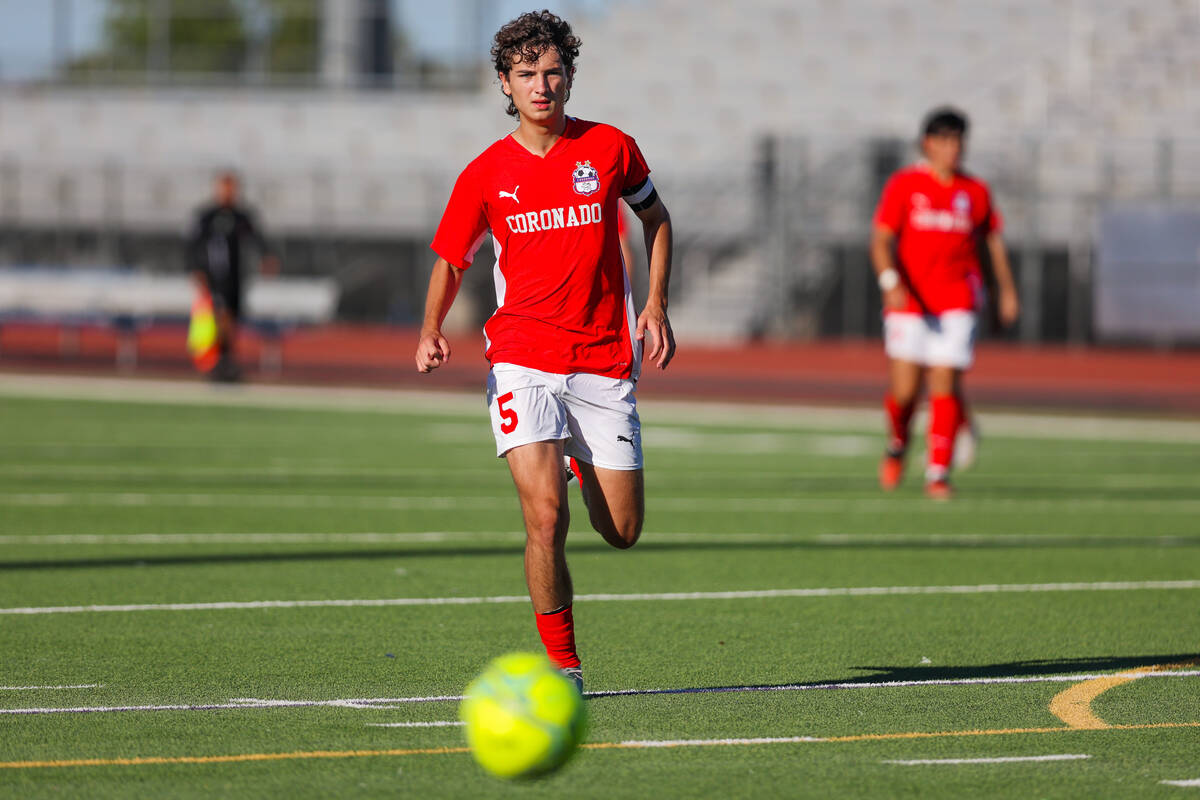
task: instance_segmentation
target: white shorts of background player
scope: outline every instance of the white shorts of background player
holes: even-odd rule
[[[930,367],[950,367],[963,370],[971,367],[979,317],[973,310],[951,310],[937,315],[891,312],[884,315],[885,350],[889,358]]]

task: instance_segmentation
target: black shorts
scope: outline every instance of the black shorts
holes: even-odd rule
[[[241,292],[235,288],[227,287],[213,287],[210,292],[214,308],[227,310],[235,320],[240,319],[241,303]]]

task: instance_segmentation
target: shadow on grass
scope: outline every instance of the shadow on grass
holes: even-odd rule
[[[954,536],[913,538],[897,533],[893,542],[886,536],[858,538],[854,536],[788,540],[784,538],[748,541],[735,535],[725,542],[720,539],[722,534],[714,533],[706,541],[696,541],[691,534],[672,542],[673,534],[661,534],[659,539],[644,540],[634,548],[634,552],[694,552],[819,550],[823,551],[892,550],[1002,550],[1077,547],[1081,548],[1138,547],[1200,547],[1200,536],[1190,535],[1113,536],[1071,535],[1058,534],[984,537]],[[339,549],[272,550],[252,552],[192,552],[167,555],[125,555],[88,558],[50,558],[0,560],[0,571],[21,570],[257,563],[366,560],[387,558],[484,557],[522,554],[524,543],[515,538],[508,544],[463,542],[450,545],[411,544],[386,547]],[[569,543],[568,554],[610,552],[612,548],[591,534],[579,531]],[[133,547],[137,545],[113,543],[117,546]],[[776,535],[764,533],[763,538]]]
[[[1058,678],[1067,684],[1073,679],[1083,680],[1086,675],[1119,672],[1154,666],[1170,664],[1200,663],[1200,653],[1088,657],[1019,661],[994,664],[961,666],[873,666],[851,667],[855,670],[870,670],[872,674],[832,680],[776,684],[736,685],[664,689],[634,689],[606,692],[588,692],[592,699],[624,696],[651,695],[738,693],[815,690],[820,691],[851,690],[865,688],[953,685],[976,683],[1022,683],[1051,682]]]

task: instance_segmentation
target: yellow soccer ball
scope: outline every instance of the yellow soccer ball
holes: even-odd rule
[[[501,778],[529,777],[550,772],[566,762],[581,741],[585,725],[585,710],[582,697],[572,681],[564,676],[541,654],[515,653],[496,658],[467,688],[460,709],[460,716],[465,725],[467,740],[476,761],[487,771]]]

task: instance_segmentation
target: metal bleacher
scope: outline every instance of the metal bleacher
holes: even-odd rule
[[[570,109],[575,115],[612,122],[637,136],[676,219],[682,254],[715,273],[764,257],[751,251],[765,228],[757,173],[763,140],[772,139],[803,152],[802,174],[793,187],[812,212],[804,224],[824,236],[861,237],[872,187],[862,160],[874,140],[913,139],[921,113],[935,104],[954,102],[971,113],[974,128],[968,163],[993,182],[1016,244],[1035,236],[1042,246],[1072,247],[1106,198],[1200,197],[1200,142],[1190,137],[1200,119],[1200,4],[1186,0],[748,0],[736,3],[683,0],[616,0],[573,21],[584,43]],[[273,232],[423,239],[431,233],[458,169],[511,126],[493,77],[481,63],[478,92],[310,90],[26,87],[5,91],[0,130],[0,226],[88,226],[164,232],[181,232],[193,207],[206,196],[212,169],[230,164],[244,171],[249,199],[263,209]],[[681,273],[679,313],[713,307],[703,287],[724,285],[714,273],[700,281]],[[795,269],[829,269],[817,259],[794,258]]]

